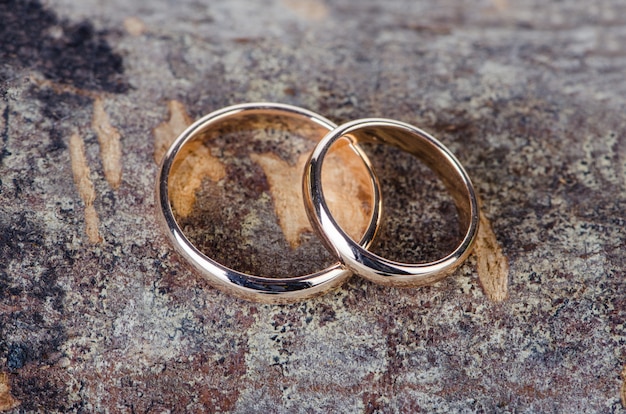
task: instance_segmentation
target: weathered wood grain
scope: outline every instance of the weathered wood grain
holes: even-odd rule
[[[23,412],[622,412],[626,358],[626,235],[626,141],[625,126],[626,4],[618,0],[552,2],[349,0],[183,1],[5,0],[0,7],[0,411]],[[482,199],[483,231],[474,254],[457,272],[436,285],[420,289],[389,289],[355,278],[330,294],[295,305],[270,306],[247,303],[220,293],[190,272],[170,248],[154,217],[154,181],[158,161],[170,141],[192,120],[229,104],[273,100],[311,109],[338,123],[362,117],[390,117],[415,124],[436,136],[456,154],[469,173]],[[181,223],[202,249],[225,264],[257,275],[286,276],[316,271],[334,261],[299,216],[293,231],[287,230],[277,206],[283,181],[270,177],[287,164],[293,171],[314,145],[304,134],[258,124],[257,133],[245,137],[224,133],[202,141],[198,159],[218,159],[222,169],[192,162],[197,183],[181,182]],[[386,221],[374,251],[397,260],[430,260],[448,252],[458,238],[455,207],[440,180],[413,159],[389,148],[366,147],[383,184]],[[347,220],[367,206],[349,204]],[[354,200],[359,184],[342,195]]]
[[[19,406],[20,402],[12,396],[10,392],[10,387],[7,373],[2,373],[0,376],[0,411],[5,411],[13,409]]]

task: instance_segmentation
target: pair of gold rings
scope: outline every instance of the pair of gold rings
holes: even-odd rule
[[[477,234],[479,219],[478,204],[471,181],[461,164],[447,148],[431,135],[411,125],[394,120],[373,118],[356,120],[339,126],[318,114],[295,106],[273,103],[247,103],[224,108],[206,115],[191,125],[174,141],[161,162],[156,181],[156,200],[160,218],[175,249],[185,259],[214,286],[239,297],[260,302],[279,303],[290,302],[316,296],[340,285],[353,274],[357,274],[376,283],[395,286],[421,286],[433,283],[447,276],[467,258]],[[198,136],[226,122],[232,122],[249,115],[268,115],[310,123],[329,131],[319,142],[310,156],[303,172],[303,196],[306,210],[313,228],[330,252],[338,259],[337,263],[316,273],[290,278],[271,278],[255,276],[233,270],[215,261],[200,251],[185,235],[175,217],[170,198],[170,178],[175,161],[183,148]],[[368,251],[380,224],[382,203],[379,182],[368,158],[358,145],[365,142],[392,145],[417,157],[439,176],[452,196],[458,212],[463,235],[460,242],[453,251],[441,259],[427,263],[402,263],[386,259]],[[373,209],[370,222],[359,242],[353,240],[340,226],[331,213],[322,186],[322,166],[330,148],[340,139],[347,139],[351,148],[366,166],[373,189]]]

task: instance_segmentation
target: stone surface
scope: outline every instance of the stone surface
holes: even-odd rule
[[[25,412],[622,412],[623,369],[626,364],[626,259],[626,149],[625,126],[626,5],[618,0],[552,2],[491,0],[452,1],[238,0],[220,2],[3,0],[0,6],[0,410]],[[170,128],[223,106],[259,100],[289,103],[314,110],[336,122],[371,116],[396,118],[420,126],[439,137],[463,162],[480,194],[487,231],[482,247],[455,273],[436,285],[420,289],[389,289],[355,278],[339,289],[314,300],[282,306],[251,304],[227,296],[186,270],[155,223],[153,193],[157,154],[165,139],[153,130],[169,119],[173,100],[181,104]],[[212,155],[242,161],[229,167],[217,185],[205,180],[197,194],[194,210],[212,213],[189,222],[206,226],[204,248],[246,270],[285,275],[319,268],[331,260],[309,232],[301,231],[301,245],[290,244],[280,226],[269,181],[253,158],[271,148],[271,141],[248,147],[211,146]],[[439,181],[411,159],[388,148],[367,147],[383,183],[387,221],[375,251],[404,261],[435,258],[455,243],[455,210]],[[288,140],[272,152],[293,167],[307,146]],[[249,239],[263,245],[254,251],[240,241]]]

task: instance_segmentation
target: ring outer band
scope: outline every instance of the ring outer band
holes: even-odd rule
[[[389,286],[417,287],[431,284],[447,276],[463,263],[470,253],[478,232],[479,220],[479,209],[474,189],[468,174],[454,155],[434,137],[414,126],[395,120],[379,118],[368,118],[348,122],[331,131],[317,144],[306,165],[303,180],[305,205],[311,224],[327,247],[332,251],[342,264],[356,274],[376,283]],[[411,153],[426,164],[437,173],[453,196],[462,223],[465,223],[462,240],[453,251],[446,256],[433,262],[412,264],[393,261],[374,254],[353,241],[338,224],[333,217],[327,204],[323,193],[321,176],[324,157],[335,142],[343,137],[350,139],[354,145],[364,142],[389,144]]]
[[[353,273],[336,263],[316,273],[290,278],[270,278],[251,275],[231,269],[210,258],[196,248],[184,234],[177,222],[169,198],[169,178],[174,161],[183,146],[214,125],[237,116],[254,115],[271,115],[293,117],[312,122],[330,131],[337,126],[333,122],[309,110],[286,104],[260,102],[262,103],[248,103],[230,106],[213,112],[197,120],[178,136],[163,157],[157,173],[155,194],[158,220],[166,232],[171,243],[179,255],[213,286],[242,299],[265,303],[289,303],[317,296],[342,285]],[[365,154],[356,146],[352,146],[353,150],[362,158],[368,170],[374,190],[374,202],[371,220],[360,241],[362,246],[367,247],[372,243],[380,222],[380,190],[378,180]]]

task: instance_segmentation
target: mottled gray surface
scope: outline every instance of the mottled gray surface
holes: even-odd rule
[[[212,2],[47,0],[42,4],[13,0],[0,3],[0,141],[0,371],[8,374],[11,395],[21,403],[13,412],[624,412],[619,399],[622,367],[626,364],[626,230],[626,145],[625,130],[626,4],[619,0],[583,1],[401,1],[297,0]],[[286,102],[314,110],[338,122],[368,116],[396,118],[423,127],[439,137],[463,161],[482,198],[483,208],[510,264],[509,298],[499,304],[488,300],[478,282],[475,256],[442,283],[422,289],[387,289],[355,278],[338,290],[314,300],[283,306],[249,304],[218,292],[184,269],[155,223],[153,193],[155,172],[152,129],[167,118],[167,102],[173,99],[183,102],[193,118],[227,105],[258,100]],[[73,132],[84,138],[103,243],[90,243],[85,233],[84,204],[73,181],[68,145]],[[103,100],[112,125],[122,134],[122,183],[114,190],[104,178],[99,144],[91,127],[94,98]],[[451,210],[439,196],[423,206],[428,235],[418,235],[402,226],[421,222],[390,214],[390,229],[399,228],[398,241],[382,240],[379,252],[393,254],[432,236],[444,246],[451,231],[427,223],[443,222]],[[391,185],[421,185],[400,178],[416,167],[390,163],[383,179]],[[399,194],[388,200],[392,212],[407,201]],[[267,206],[272,196],[262,184],[257,189]],[[383,150],[376,162],[389,163]]]

